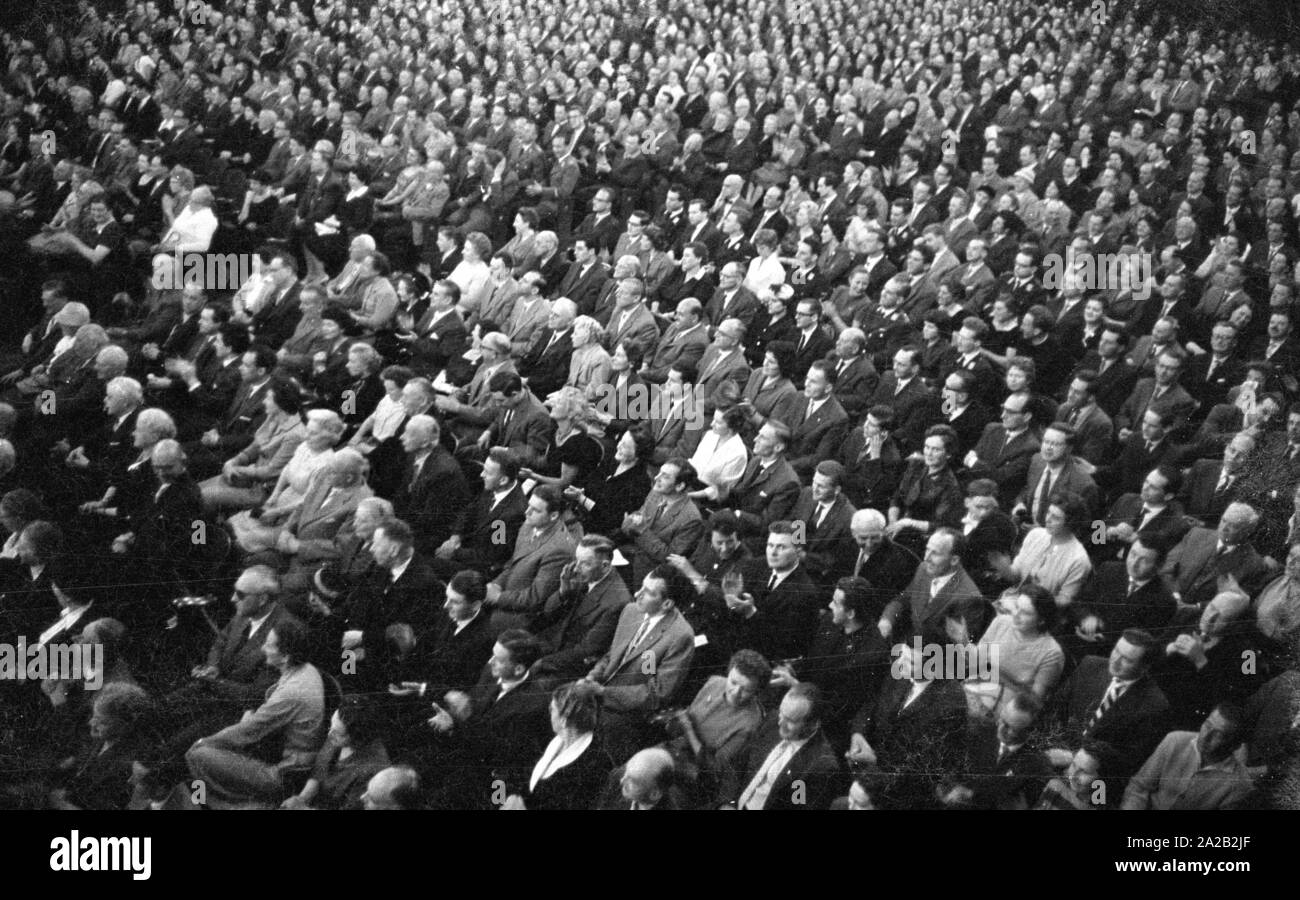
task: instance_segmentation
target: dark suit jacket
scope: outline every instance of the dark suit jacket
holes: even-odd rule
[[[393,582],[389,569],[375,566],[348,600],[343,630],[362,630],[366,655],[363,663],[364,681],[377,679],[385,672],[390,658],[385,632],[389,625],[404,623],[411,627],[418,642],[425,640],[445,615],[434,598],[444,597],[445,585],[436,578],[430,565],[417,553],[398,580]]]
[[[1026,486],[1031,461],[1037,453],[1040,445],[1038,439],[1030,428],[1025,430],[1008,443],[1006,428],[999,423],[994,422],[987,425],[974,448],[977,460],[968,470],[970,478],[990,478],[999,485],[999,502],[1002,509],[1009,511],[1014,504],[1017,496]]]
[[[1169,579],[1172,587],[1180,595],[1183,603],[1203,606],[1211,600],[1217,591],[1217,580],[1221,575],[1232,574],[1251,597],[1255,596],[1270,577],[1271,571],[1252,544],[1244,541],[1216,559],[1215,553],[1218,540],[1217,528],[1192,528],[1170,552],[1162,571]]]
[[[491,656],[498,632],[491,626],[491,614],[485,610],[481,610],[459,633],[449,616],[443,615],[417,647],[416,651],[422,673],[430,685],[426,693],[437,702],[450,690],[469,691],[477,680],[483,667],[483,661]]]
[[[1168,410],[1174,415],[1175,421],[1171,435],[1176,438],[1186,429],[1189,419],[1195,408],[1195,402],[1185,389],[1178,385],[1171,386],[1159,399],[1152,400],[1155,384],[1154,378],[1145,378],[1139,381],[1114,418],[1114,424],[1117,429],[1129,428],[1135,431],[1140,430],[1143,415],[1153,403]]]
[[[834,395],[848,416],[851,424],[859,422],[865,417],[869,400],[879,383],[880,377],[868,355],[864,353],[855,358],[843,371],[837,375],[834,387]],[[837,368],[840,360],[833,351],[826,358]]]
[[[552,344],[551,340],[554,330],[548,327],[539,330],[531,346],[519,364],[519,372],[528,382],[529,389],[540,398],[544,398],[564,385],[568,377],[573,348],[571,327]]]
[[[736,293],[724,311],[723,304],[727,293],[719,287],[705,305],[704,318],[714,330],[727,318],[738,318],[745,326],[747,336],[752,332],[755,322],[763,311],[758,298],[747,288],[741,286],[736,289]]]
[[[1095,394],[1099,406],[1114,418],[1132,391],[1138,376],[1137,370],[1122,357],[1114,361],[1105,372],[1100,372],[1101,360],[1096,351],[1091,351],[1084,356],[1075,371],[1089,370],[1100,373],[1095,384]]]
[[[799,750],[772,783],[763,810],[825,810],[842,790],[845,779],[840,763],[823,730],[819,729]],[[719,789],[718,802],[723,803],[736,803],[759,772],[781,739],[777,718],[771,715],[750,737],[737,756],[736,763],[725,772]]]
[[[302,285],[301,281],[295,281],[288,291],[273,304],[269,302],[263,305],[253,317],[250,326],[255,342],[263,343],[271,347],[278,347],[292,336],[301,317],[299,298]]]
[[[752,595],[757,611],[748,620],[726,609],[723,595],[720,588],[711,584],[706,590],[703,599],[719,613],[719,634],[710,634],[710,641],[716,640],[728,654],[742,648],[756,649],[770,659],[785,659],[801,657],[807,653],[817,626],[818,616],[824,602],[823,592],[802,564],[795,568],[771,591],[768,586],[772,572],[763,556],[744,561],[740,568],[744,592]]]
[[[612,571],[590,590],[583,586],[571,591],[556,590],[533,619],[532,628],[546,648],[546,655],[536,663],[533,670],[535,674],[562,678],[566,676],[580,677],[588,673],[592,665],[609,650],[620,615],[631,599],[626,583],[618,573]]]
[[[1167,699],[1153,678],[1146,677],[1134,682],[1111,706],[1094,726],[1093,719],[1112,679],[1107,658],[1087,657],[1081,661],[1075,671],[1056,694],[1055,708],[1058,719],[1075,733],[1087,738],[1108,743],[1117,752],[1112,768],[1118,779],[1126,780],[1132,776],[1153,751],[1167,730],[1165,723],[1170,707]],[[1108,784],[1108,793],[1113,793],[1116,785]],[[1122,795],[1122,784],[1118,795]]]
[[[887,605],[882,618],[894,623],[891,638],[897,641],[907,635],[943,634],[943,612],[952,605],[976,606],[982,603],[983,596],[965,569],[959,566],[935,596],[931,597],[931,583],[933,579],[924,566],[919,566],[907,588]]]
[[[813,362],[823,359],[834,349],[835,341],[819,326],[807,337],[801,332],[796,332],[791,338],[796,347],[793,369],[790,373],[791,380],[797,388],[802,389],[807,373]]]
[[[555,433],[555,423],[545,408],[533,397],[526,397],[523,402],[513,413],[508,424],[503,425],[506,413],[504,408],[498,408],[496,418],[490,428],[490,446],[503,446],[518,452],[525,467],[536,468],[543,464]]]
[[[584,272],[578,264],[571,265],[563,278],[554,289],[554,296],[568,298],[574,301],[581,315],[592,315],[595,310],[597,299],[606,282],[610,280],[610,270],[600,262],[595,262]]]
[[[892,433],[902,453],[906,455],[921,449],[924,433],[935,417],[937,406],[933,397],[918,375],[910,380],[898,394],[898,380],[895,374],[891,371],[885,373],[870,401],[869,406],[881,403],[892,406],[895,412],[895,425]]]
[[[957,779],[975,792],[970,805],[977,809],[1027,809],[1032,807],[1054,772],[1051,762],[1043,752],[1023,745],[999,760],[998,755],[1000,747],[996,723],[988,722],[972,727],[966,741],[967,750],[964,774]]]
[[[1168,436],[1149,451],[1140,431],[1135,429],[1119,448],[1118,454],[1112,455],[1110,464],[1099,466],[1093,479],[1107,485],[1106,496],[1113,498],[1125,493],[1138,493],[1146,476],[1151,470],[1164,463],[1173,461],[1174,445]]]
[[[1072,457],[1065,464],[1050,487],[1050,492],[1069,491],[1079,494],[1088,503],[1091,514],[1096,514],[1100,508],[1100,492],[1092,477],[1085,471],[1078,460]],[[1023,503],[1032,516],[1037,493],[1046,465],[1040,453],[1035,453],[1029,465],[1026,484],[1016,499],[1017,504]]]
[[[835,457],[845,466],[844,491],[858,508],[886,508],[900,481],[905,462],[894,439],[890,436],[884,441],[879,459],[872,459],[867,455],[866,440],[861,428],[853,428],[840,446]]]
[[[268,634],[280,623],[295,618],[278,602],[257,630],[250,635],[248,631],[250,620],[237,613],[216,637],[207,656],[206,665],[216,667],[219,676],[211,684],[216,693],[252,708],[261,703],[267,691],[279,679],[279,672],[267,664],[262,648]]]
[[[536,787],[524,797],[526,809],[571,810],[587,810],[593,808],[615,763],[598,736],[587,749],[573,762],[563,767],[538,783]]]
[[[841,576],[850,574],[857,548],[851,535],[849,525],[856,508],[844,495],[837,497],[819,527],[814,523],[820,507],[812,495],[812,487],[806,487],[802,491],[791,513],[791,521],[805,523],[805,555],[803,563],[816,580],[828,583]]]
[[[1102,642],[1085,649],[1097,651],[1092,655],[1106,656],[1127,628],[1142,628],[1160,640],[1175,614],[1176,604],[1162,578],[1156,576],[1129,595],[1128,590],[1129,578],[1125,562],[1121,560],[1108,560],[1097,567],[1076,602],[1072,619],[1077,622],[1089,615],[1096,615],[1101,622]]]
[[[765,543],[767,526],[776,521],[786,519],[798,498],[801,486],[798,476],[785,458],[779,458],[764,471],[758,457],[749,460],[744,473],[730,494],[728,502],[740,522],[743,534],[751,538],[758,536]]]
[[[961,771],[966,730],[966,700],[961,684],[954,680],[933,681],[910,705],[904,706],[913,686],[909,678],[885,678],[877,695],[866,699],[851,725],[851,733],[863,735],[876,753],[879,767],[890,779],[884,794],[899,808],[922,808],[935,806],[934,786],[945,772]]]
[[[473,799],[486,805],[492,780],[501,777],[511,792],[525,792],[533,768],[553,736],[549,719],[551,687],[530,677],[501,697],[500,686],[488,667],[484,666],[479,680],[470,691],[472,713],[468,721],[456,728],[455,736],[467,763],[482,772],[476,781]]]
[[[460,513],[471,501],[471,493],[459,463],[441,446],[435,446],[424,462],[417,477],[411,460],[407,461],[401,481],[392,499],[395,516],[408,523],[415,533],[417,550],[430,554],[451,535]]]
[[[452,533],[461,536],[461,547],[453,554],[452,561],[458,568],[475,568],[490,578],[496,575],[509,559],[522,524],[527,503],[518,483],[495,507],[493,492],[482,491],[472,503],[458,510]]]
[[[1093,464],[1100,466],[1106,464],[1111,455],[1114,442],[1114,427],[1110,416],[1101,408],[1100,404],[1094,404],[1086,412],[1080,413],[1073,425],[1076,431],[1075,454]],[[1056,420],[1068,422],[1075,411],[1075,405],[1067,402],[1057,409]]]
[[[834,458],[836,450],[849,431],[849,418],[833,394],[823,402],[811,419],[807,418],[809,402],[805,400],[800,404],[787,455],[796,472],[808,477],[819,462]]]
[[[1224,491],[1215,493],[1223,471],[1223,460],[1202,459],[1194,462],[1184,481],[1180,496],[1187,513],[1200,519],[1208,526],[1215,527],[1228,504],[1234,500],[1243,479],[1244,471],[1238,471]]]

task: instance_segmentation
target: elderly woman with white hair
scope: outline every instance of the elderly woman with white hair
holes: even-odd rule
[[[595,318],[583,315],[574,319],[572,339],[573,350],[570,360],[569,374],[564,387],[578,390],[590,400],[595,397],[596,388],[608,381],[611,369],[611,356],[604,348],[605,330]],[[547,398],[548,404],[553,403],[559,391]]]
[[[263,523],[261,529],[244,531],[239,546],[248,556],[243,565],[268,564],[278,569],[297,564],[300,557],[303,565],[319,565],[330,557],[335,537],[344,524],[352,518],[360,502],[373,495],[366,483],[370,465],[356,449],[346,447],[334,452],[326,466],[315,475],[302,502],[278,525]]]
[[[338,413],[328,409],[314,409],[307,412],[305,436],[279,475],[275,487],[262,505],[259,516],[254,518],[252,512],[242,512],[230,518],[228,524],[239,546],[248,552],[255,552],[273,546],[277,527],[285,523],[304,502],[318,473],[326,469],[335,455],[334,448],[345,432],[345,425]]]

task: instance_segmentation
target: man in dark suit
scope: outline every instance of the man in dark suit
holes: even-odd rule
[[[652,354],[647,355],[640,373],[643,380],[652,383],[661,384],[665,382],[670,368],[679,363],[686,363],[694,367],[698,364],[709,344],[707,329],[702,321],[703,313],[701,301],[688,296],[676,305],[673,324],[664,332]]]
[[[563,297],[552,302],[548,325],[535,335],[531,345],[519,362],[519,372],[528,382],[529,389],[540,398],[544,398],[561,388],[567,380],[573,351],[573,331],[572,324],[577,314],[576,308],[572,302]]]
[[[810,367],[816,362],[822,360],[835,346],[835,340],[823,330],[820,324],[821,313],[819,303],[812,299],[803,299],[797,303],[795,311],[795,326],[797,330],[793,338],[796,348],[792,371],[788,375],[797,388],[802,388]]]
[[[1075,372],[1089,370],[1097,373],[1094,389],[1098,405],[1113,418],[1132,391],[1138,376],[1137,369],[1124,359],[1129,339],[1127,333],[1118,326],[1104,326],[1101,332],[1097,349],[1086,353]]]
[[[1182,506],[1175,498],[1182,486],[1182,473],[1175,465],[1160,464],[1144,473],[1139,492],[1122,494],[1111,506],[1104,520],[1106,524],[1105,543],[1109,549],[1093,546],[1100,557],[1110,557],[1123,554],[1124,548],[1136,538],[1166,535],[1176,542],[1185,529]]]
[[[752,734],[738,755],[735,765],[727,770],[719,787],[718,801],[727,808],[773,810],[827,809],[843,787],[844,776],[839,762],[821,726],[821,692],[815,685],[800,683],[790,688],[782,699],[778,715],[769,717],[766,723]]]
[[[724,320],[734,318],[739,320],[744,325],[746,334],[752,333],[755,321],[761,314],[761,305],[757,297],[742,285],[744,273],[740,263],[727,263],[721,269],[719,286],[705,306],[704,316],[711,328],[716,329]]]
[[[850,524],[850,532],[857,548],[850,572],[850,576],[865,578],[873,586],[873,602],[882,604],[897,597],[913,579],[920,562],[911,551],[895,543],[887,537],[885,516],[876,509],[859,509],[853,513]]]
[[[819,462],[833,458],[839,445],[847,434],[850,426],[847,414],[833,394],[834,370],[829,360],[817,359],[808,370],[803,390],[806,401],[800,407],[787,452],[792,468],[802,477],[808,477]]]
[[[508,560],[523,522],[526,500],[518,480],[521,463],[517,453],[497,446],[489,450],[481,474],[484,489],[472,503],[457,511],[451,534],[436,550],[433,565],[439,575],[446,577],[464,568],[472,568],[491,578],[496,576]]]
[[[1077,624],[1074,633],[1065,635],[1061,646],[1077,659],[1108,654],[1126,630],[1137,627],[1154,636],[1161,637],[1174,619],[1176,604],[1160,573],[1172,544],[1167,535],[1157,533],[1135,537],[1129,546],[1123,560],[1109,560],[1098,566],[1070,612],[1072,621]]]
[[[834,373],[834,395],[848,416],[851,425],[859,423],[866,414],[870,399],[879,384],[880,376],[870,358],[865,352],[867,340],[865,334],[861,329],[850,327],[840,333],[835,345],[835,351],[827,356],[827,361],[832,365]]]
[[[460,465],[441,444],[441,428],[434,416],[422,414],[409,418],[400,438],[407,457],[405,472],[392,498],[394,515],[410,525],[416,536],[416,550],[426,557],[430,557],[447,541],[460,514],[471,503],[471,493]]]
[[[1066,402],[1058,408],[1056,417],[1076,430],[1077,455],[1094,465],[1104,465],[1111,454],[1114,442],[1114,427],[1111,418],[1096,400],[1096,386],[1098,379],[1094,370],[1080,370],[1075,372],[1069,383]]]
[[[1010,394],[1003,403],[1001,411],[1001,423],[988,423],[976,444],[963,461],[971,478],[988,478],[997,483],[999,504],[1004,510],[1010,510],[1027,483],[1030,463],[1039,450],[1040,443],[1030,426],[1033,418],[1030,394],[1023,392]]]
[[[1246,467],[1246,461],[1254,452],[1256,441],[1249,433],[1240,432],[1231,439],[1225,448],[1223,460],[1203,459],[1194,462],[1184,482],[1180,497],[1187,513],[1200,519],[1206,524],[1217,522],[1229,503],[1237,497]]]
[[[434,733],[432,742],[422,742],[414,748],[419,768],[434,778],[433,807],[447,809],[490,808],[495,779],[501,779],[510,789],[526,787],[531,770],[553,736],[549,719],[551,686],[529,673],[543,652],[542,644],[526,631],[515,629],[499,633],[478,681],[468,692],[452,691],[441,697],[429,726]]]
[[[1177,439],[1184,435],[1196,404],[1192,397],[1178,382],[1185,362],[1185,355],[1172,350],[1160,354],[1157,358],[1154,377],[1140,380],[1114,418],[1118,441],[1126,441],[1131,433],[1138,430],[1148,409],[1155,407],[1168,410],[1173,416],[1171,436]]]
[[[1129,434],[1110,464],[1097,467],[1095,479],[1108,486],[1104,496],[1112,500],[1125,493],[1138,493],[1147,473],[1164,463],[1173,462],[1175,458],[1175,449],[1169,434],[1174,422],[1172,411],[1158,406],[1145,412],[1139,429]],[[1177,487],[1181,488],[1181,478]]]
[[[843,465],[833,460],[824,460],[816,466],[811,486],[803,489],[791,514],[791,521],[804,524],[805,544],[804,564],[819,583],[828,584],[838,578],[849,574],[854,562],[854,548],[850,527],[856,509],[842,493]]]
[[[573,241],[574,262],[558,285],[548,285],[548,294],[557,297],[566,297],[574,302],[579,314],[592,315],[596,307],[596,301],[606,283],[610,278],[609,268],[597,260],[596,247],[587,236],[578,236]]]
[[[488,386],[493,403],[497,406],[497,417],[479,439],[480,448],[503,447],[516,453],[524,467],[542,466],[550,447],[555,433],[555,422],[529,389],[524,387],[518,374],[511,372],[499,372],[490,379]]]
[[[1078,738],[1108,743],[1115,754],[1104,771],[1113,774],[1115,781],[1107,781],[1107,797],[1117,804],[1125,783],[1147,758],[1166,732],[1170,704],[1150,673],[1153,662],[1161,655],[1161,643],[1141,629],[1130,629],[1122,634],[1107,659],[1099,656],[1086,656],[1056,694],[1051,716]],[[1057,748],[1049,751],[1049,756],[1057,766],[1068,764],[1070,751]]]
[[[893,370],[883,375],[869,405],[884,404],[894,408],[895,419],[892,433],[902,453],[906,455],[921,449],[924,434],[935,416],[937,404],[920,376],[920,350],[913,345],[896,350],[893,361]]]
[[[748,560],[740,565],[742,586],[738,592],[729,586],[720,587],[710,584],[703,593],[706,603],[726,613],[718,622],[718,632],[709,634],[709,639],[718,643],[725,656],[741,648],[755,649],[770,659],[797,658],[807,653],[816,629],[818,613],[821,606],[820,589],[801,562],[807,534],[795,521],[777,521],[769,527],[764,556]]]
[[[1017,692],[998,710],[996,723],[979,723],[972,726],[966,740],[966,761],[955,780],[955,785],[944,791],[941,801],[948,808],[999,809],[1029,809],[1034,805],[1054,772],[1051,762],[1043,752],[1028,745],[1028,736],[1042,708],[1041,703],[1033,694]]]
[[[389,635],[393,625],[407,626],[417,646],[430,635],[437,623],[438,604],[430,599],[445,597],[445,585],[437,579],[425,559],[415,553],[415,535],[410,525],[396,518],[384,521],[376,528],[370,550],[376,565],[348,599],[342,613],[327,631],[342,631],[340,643],[346,660],[352,661],[343,671],[345,685],[371,689],[386,685],[388,672],[400,647]]]
[[[942,422],[950,426],[956,433],[957,439],[955,455],[959,460],[976,446],[991,418],[987,408],[975,397],[977,388],[976,375],[964,369],[952,369],[942,380]]]
[[[754,440],[752,455],[741,478],[729,495],[728,504],[736,514],[747,543],[756,551],[762,543],[771,524],[788,518],[801,490],[799,478],[785,457],[791,438],[789,429],[780,421],[770,420],[760,428]]]
[[[484,613],[485,580],[479,573],[463,569],[451,577],[447,585],[444,608],[446,614],[440,617],[434,627],[416,647],[417,667],[426,680],[419,693],[441,698],[450,690],[469,691],[481,673],[483,659],[490,656],[497,636],[490,623],[490,616]],[[428,718],[421,708],[419,718]],[[435,597],[430,599],[435,605],[440,598]]]
[[[1088,505],[1090,515],[1095,515],[1100,507],[1100,492],[1090,473],[1093,468],[1073,455],[1074,431],[1068,426],[1058,421],[1044,431],[1039,450],[1033,457],[1029,465],[1025,489],[1020,492],[1011,511],[1013,516],[1021,513],[1028,521],[1041,525],[1046,514],[1050,496],[1057,492],[1072,492],[1080,495]]]
[[[952,528],[940,528],[931,535],[927,543],[925,557],[907,588],[886,606],[879,622],[879,629],[886,638],[905,639],[913,635],[925,637],[943,633],[943,615],[953,605],[972,606],[983,604],[981,593],[961,564],[964,536]]]
[[[408,364],[415,373],[432,378],[461,356],[469,342],[469,333],[458,305],[460,289],[451,281],[441,281],[433,285],[429,308],[408,334],[397,334],[398,340],[405,344]],[[503,328],[505,323],[497,323]]]
[[[597,660],[609,650],[621,613],[631,600],[625,581],[613,569],[614,544],[601,535],[586,535],[578,544],[572,561],[561,570],[559,587],[548,599],[532,620],[532,627],[544,647],[544,654],[531,669],[536,677],[562,681],[583,676]]]
[[[1212,327],[1210,341],[1211,351],[1194,357],[1189,362],[1182,381],[1189,393],[1199,405],[1198,411],[1202,417],[1217,404],[1226,402],[1228,389],[1240,383],[1244,374],[1244,365],[1235,352],[1237,329],[1228,322],[1219,322]]]
[[[874,768],[890,779],[883,796],[896,808],[932,808],[937,805],[935,788],[947,772],[960,771],[964,755],[966,699],[960,682],[954,679],[932,679],[910,643],[895,644],[892,677],[884,679],[877,696],[867,698],[852,722],[848,759],[851,764]]]
[[[277,348],[292,336],[301,317],[299,298],[301,283],[297,278],[297,264],[292,254],[280,251],[274,255],[266,268],[275,285],[249,323],[249,329],[255,343]]]
[[[1218,592],[1219,579],[1231,575],[1249,596],[1255,596],[1270,576],[1272,571],[1252,544],[1251,539],[1260,521],[1260,514],[1248,504],[1235,502],[1229,504],[1220,518],[1217,528],[1192,528],[1172,550],[1162,571],[1167,578],[1176,598],[1184,606],[1205,606]]]

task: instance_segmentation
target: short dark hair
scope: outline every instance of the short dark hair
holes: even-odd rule
[[[497,446],[492,448],[488,451],[487,458],[497,464],[503,475],[512,480],[517,480],[522,464],[519,454],[509,448]]]
[[[510,655],[511,662],[529,669],[542,657],[545,649],[540,640],[524,629],[515,628],[505,630],[498,635],[497,642],[503,646]]]
[[[856,620],[861,623],[869,623],[878,618],[883,609],[877,609],[878,603],[872,602],[875,592],[867,579],[857,576],[847,576],[839,579],[835,584],[835,589],[843,592],[845,608],[854,614]]]
[[[466,601],[472,604],[481,604],[486,596],[486,580],[480,572],[465,568],[451,577],[448,588],[464,597]]]
[[[308,627],[298,619],[291,617],[283,617],[276,622],[273,629],[277,637],[277,641],[280,651],[289,657],[291,663],[295,665],[306,662],[314,647],[314,642]]]

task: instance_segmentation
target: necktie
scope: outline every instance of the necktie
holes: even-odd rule
[[[650,620],[649,616],[646,616],[628,646],[628,655],[631,655],[644,639],[649,629]]]
[[[1080,409],[1076,407],[1070,414],[1067,421],[1071,427],[1076,427],[1080,414]]]
[[[1119,693],[1120,682],[1113,679],[1094,715],[1087,730],[1090,731],[1097,726],[1118,697]]]
[[[1147,440],[1146,445],[1146,452],[1149,454],[1153,453],[1155,447],[1155,443]]]
[[[782,767],[777,764],[783,762],[789,754],[791,747],[791,742],[783,740],[770,753],[762,772],[754,778],[742,795],[737,804],[739,809],[763,809],[773,784]]]
[[[797,350],[798,353],[802,353],[806,346],[808,339],[808,334],[805,332],[801,334],[800,341]]]
[[[768,586],[768,590],[770,591],[774,590],[777,584],[778,575],[774,571],[769,578]]]
[[[1126,596],[1130,596],[1137,590],[1138,586],[1137,582],[1130,578],[1128,585],[1127,593]]]
[[[999,742],[999,748],[996,761],[996,765],[1000,765],[1008,753],[1009,747],[1005,742]]]
[[[1225,471],[1221,476],[1216,486],[1215,491],[1216,495],[1221,494],[1227,490],[1231,485],[1234,477]]]
[[[1208,383],[1212,378],[1214,371],[1218,364],[1218,359],[1212,356],[1207,367],[1206,382]]]
[[[1043,525],[1050,495],[1051,480],[1051,474],[1050,469],[1045,468],[1044,470],[1036,500],[1036,508],[1034,518],[1035,524]]]
[[[502,425],[502,430],[503,434],[509,428],[513,415],[513,410],[508,409],[503,416]]]

